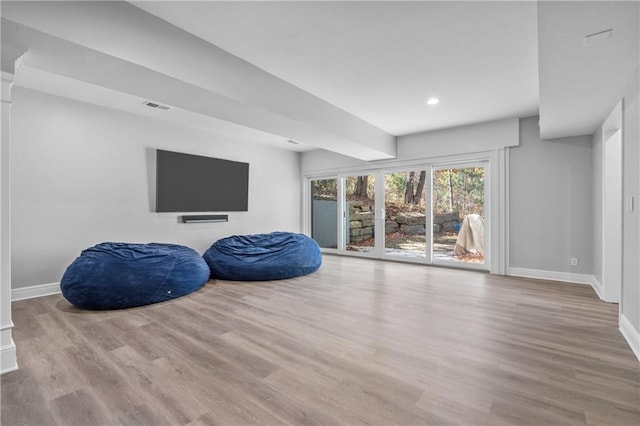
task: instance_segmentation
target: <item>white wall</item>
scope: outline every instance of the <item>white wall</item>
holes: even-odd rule
[[[518,118],[507,119],[451,128],[435,131],[417,133],[398,137],[398,154],[397,159],[367,162],[324,150],[317,150],[303,153],[301,166],[303,173],[314,174],[320,174],[324,172],[353,168],[380,167],[391,165],[400,162],[424,159],[431,160],[442,157],[488,152],[518,145]]]
[[[507,147],[519,145],[518,134],[519,123],[517,118],[511,118],[463,126],[403,136],[398,138],[398,155],[400,159],[407,158],[429,158],[452,155],[457,155],[498,150]]]
[[[510,267],[536,270],[588,275],[592,274],[592,243],[593,239],[592,220],[592,136],[581,136],[544,141],[540,140],[538,116],[520,120],[520,147],[510,148],[510,210]],[[573,256],[579,260],[578,267],[572,267],[568,264]]]
[[[12,185],[12,258],[13,288],[17,288],[59,281],[66,267],[84,248],[103,241],[156,242],[169,242],[187,245],[202,253],[215,239],[234,234],[268,232],[277,230],[300,231],[300,154],[242,141],[235,141],[211,132],[201,131],[24,89],[14,88],[12,147],[13,180]],[[249,212],[230,213],[228,223],[188,224],[177,223],[177,214],[158,214],[153,212],[155,188],[154,152],[156,148],[178,151],[250,163]]]

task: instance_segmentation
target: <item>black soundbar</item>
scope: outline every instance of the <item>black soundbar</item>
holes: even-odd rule
[[[218,222],[228,222],[228,215],[224,214],[225,215],[185,215],[181,216],[181,223],[195,223]]]

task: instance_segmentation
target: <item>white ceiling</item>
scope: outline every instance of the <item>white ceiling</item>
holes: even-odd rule
[[[538,63],[536,6],[535,2],[165,2],[131,2],[139,7],[380,128],[394,136],[502,118],[535,115],[538,110]],[[424,104],[432,96],[440,97],[441,103],[433,108]]]
[[[57,2],[2,2],[2,50],[17,46],[29,51],[15,84],[148,116],[150,111],[140,112],[141,98],[172,105],[168,120],[299,151],[322,148],[366,160],[393,158],[395,136],[505,118],[541,115],[541,136],[548,138],[591,133],[601,123],[638,65],[638,2],[550,2],[504,1],[436,2],[432,1],[318,2],[219,2],[215,1]],[[613,27],[612,37],[598,46],[583,46],[584,35]],[[442,100],[437,106],[425,106],[426,99],[435,96]],[[287,138],[303,142],[299,145],[286,144]]]
[[[639,1],[604,2],[540,2],[538,11],[540,55],[540,120],[541,136],[546,139],[587,134],[592,134],[610,112],[622,95],[639,62]],[[589,42],[585,42],[585,36],[608,30],[612,30],[609,38],[596,38]]]

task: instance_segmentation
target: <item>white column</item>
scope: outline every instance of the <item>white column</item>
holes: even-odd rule
[[[10,156],[11,134],[11,92],[14,74],[6,72],[1,72],[1,129],[0,152],[0,374],[18,369],[15,343],[12,337],[11,300],[11,178],[11,160]]]

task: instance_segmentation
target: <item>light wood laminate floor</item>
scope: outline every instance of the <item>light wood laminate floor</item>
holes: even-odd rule
[[[118,425],[373,424],[558,425],[563,424],[640,425],[640,366],[617,328],[618,305],[600,302],[591,287],[488,275],[482,273],[325,255],[323,267],[315,274],[290,280],[254,283],[211,281],[196,293],[166,303],[119,311],[88,312],[75,309],[58,295],[13,303],[14,335],[18,350],[20,370],[1,376],[2,425]]]

